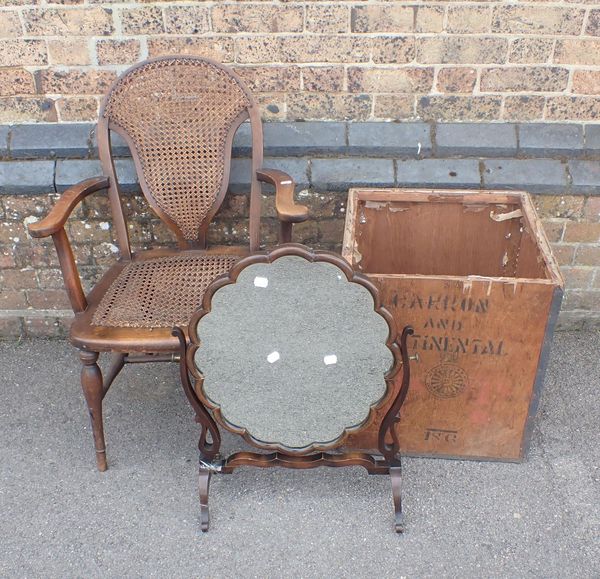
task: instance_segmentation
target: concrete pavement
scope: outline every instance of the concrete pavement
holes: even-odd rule
[[[214,477],[211,490],[211,532],[200,533],[196,490],[197,428],[179,382],[175,364],[136,365],[126,368],[105,400],[105,420],[109,465],[107,473],[96,472],[90,429],[79,385],[79,361],[72,348],[63,342],[41,341],[0,344],[0,577],[487,577],[600,577],[600,333],[557,333],[528,462],[512,464],[406,458],[404,501],[407,529],[403,537],[394,534],[390,482],[388,476],[369,476],[359,468],[304,471],[242,469],[231,475]],[[232,450],[238,442],[227,436],[224,451]]]

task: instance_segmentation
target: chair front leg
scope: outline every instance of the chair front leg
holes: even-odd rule
[[[83,391],[87,404],[89,412],[93,434],[96,453],[97,469],[102,472],[107,470],[107,463],[106,452],[103,428],[102,405],[103,394],[104,392],[102,374],[97,362],[99,354],[95,352],[80,350],[80,358],[83,364],[81,372],[81,382]]]

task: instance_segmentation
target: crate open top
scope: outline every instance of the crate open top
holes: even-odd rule
[[[352,189],[349,196],[346,228],[356,232],[354,236],[345,235],[343,254],[358,270],[368,274],[396,275],[400,274],[463,277],[518,278],[563,285],[562,276],[528,195],[523,192],[501,192],[430,190]]]

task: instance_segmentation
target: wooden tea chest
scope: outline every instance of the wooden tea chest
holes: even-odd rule
[[[525,192],[392,189],[352,189],[349,196],[342,255],[380,288],[383,304],[393,315],[399,329],[410,323],[416,332],[409,341],[410,355],[418,354],[419,360],[411,363],[411,383],[397,431],[403,452],[410,455],[517,461],[524,459],[538,404],[554,325],[560,308],[564,282],[529,196]],[[364,442],[376,447],[376,432],[368,433]]]

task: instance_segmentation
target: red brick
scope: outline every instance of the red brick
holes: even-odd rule
[[[180,54],[202,56],[210,58],[225,63],[233,61],[233,41],[231,38],[189,37],[150,37],[148,40],[148,52],[150,57],[165,55],[173,55]]]
[[[15,97],[0,97],[0,123],[5,124],[19,122],[57,122],[57,114],[54,102],[50,99],[42,97],[32,97],[19,96]]]
[[[382,93],[404,93],[427,92],[431,89],[433,82],[433,69],[429,68],[383,68],[349,67],[348,72],[348,88],[349,92]]]
[[[27,236],[23,224],[12,221],[0,222],[0,244],[12,247],[16,244],[22,242],[27,239]]]
[[[499,6],[494,9],[492,23],[492,32],[527,34],[547,34],[576,35],[581,33],[585,11],[580,9],[561,7],[535,6]]]
[[[444,93],[472,93],[477,79],[477,73],[475,69],[471,68],[444,68],[439,70],[437,80],[437,91]]]
[[[28,300],[32,307],[36,309],[70,309],[71,307],[66,291],[53,289],[47,289],[43,290],[28,290],[27,293]]]
[[[0,340],[16,339],[20,338],[23,334],[22,321],[20,317],[0,317]]]
[[[234,4],[217,3],[212,10],[212,27],[215,32],[235,33],[240,32],[301,32],[303,28],[303,10],[301,6],[287,5],[274,5],[246,4],[242,3]]]
[[[172,34],[189,34],[189,35],[206,33],[210,31],[209,9],[202,6],[169,6],[165,8],[165,18],[166,32]]]
[[[448,10],[448,15],[447,32],[455,34],[461,34],[465,33],[469,34],[490,32],[491,20],[491,9],[487,6],[476,5],[458,6],[450,6]]]
[[[396,64],[409,63],[413,61],[415,57],[415,42],[413,37],[407,37],[397,36],[395,37],[381,37],[373,39],[372,58],[375,63],[391,63]]]
[[[504,108],[502,118],[506,120],[515,121],[526,121],[539,120],[543,119],[546,100],[544,96],[518,95],[520,96],[506,96],[504,99]]]
[[[505,63],[508,43],[506,39],[488,36],[484,37],[474,36],[437,36],[433,37],[417,38],[417,61],[424,64],[484,64]]]
[[[554,62],[561,64],[570,64],[575,63],[579,65],[593,65],[600,64],[600,40],[596,39],[567,39],[563,40],[557,40],[554,55]]]
[[[131,64],[135,62],[139,59],[140,51],[140,41],[135,39],[114,40],[99,40],[96,44],[97,59],[99,65],[122,64]]]
[[[343,67],[321,66],[315,66],[313,67],[306,67],[301,69],[302,73],[303,84],[304,90],[311,92],[341,92],[343,88],[344,82],[345,72]]]
[[[582,243],[577,248],[574,263],[580,265],[594,266],[600,269],[600,246],[591,244]]]
[[[68,9],[54,8],[31,10],[23,10],[23,17],[26,34],[33,36],[66,36],[75,35],[80,36],[93,35],[98,36],[110,34],[114,31],[111,11],[101,7],[87,7],[80,9]]]
[[[139,35],[160,34],[164,31],[162,11],[159,7],[151,6],[146,6],[141,8],[125,9],[120,13],[123,34],[130,35]]]
[[[402,120],[415,118],[415,98],[411,95],[376,95],[374,106],[374,118],[385,119]]]
[[[563,310],[580,310],[593,311],[598,310],[598,306],[600,303],[600,291],[596,290],[571,290],[566,292],[563,301]]]
[[[318,227],[320,239],[319,240],[321,244],[325,244],[329,247],[333,248],[341,246],[344,232],[344,219],[329,219],[318,222]]]
[[[564,229],[564,221],[549,221],[545,220],[547,221],[543,221],[543,227],[547,237],[550,242],[557,242],[561,241]]]
[[[16,40],[0,40],[0,66],[28,66],[43,65],[47,64],[47,51],[45,42],[42,40],[25,40],[20,39]]]
[[[416,6],[415,32],[422,33],[430,33],[432,32],[439,33],[443,31],[444,23],[445,10],[444,6],[428,6]]]
[[[21,221],[30,216],[43,217],[48,213],[49,209],[52,204],[50,196],[26,196],[16,195],[14,196],[7,196],[4,201],[5,212],[7,220]]]
[[[365,95],[334,95],[323,93],[296,93],[288,96],[287,106],[288,110],[288,118],[302,120],[327,118],[337,120],[365,120],[370,117],[372,102],[371,96]]]
[[[98,221],[80,221],[74,220],[70,222],[69,226],[70,237],[74,243],[87,243],[112,242],[112,236],[110,230],[110,222]]]
[[[480,121],[497,119],[500,114],[502,99],[496,96],[484,96],[480,97],[447,95],[449,96],[428,96],[422,97],[417,100],[417,115],[424,120],[458,121]]]
[[[559,97],[548,97],[546,100],[546,109],[545,118],[549,120],[563,120],[567,121],[582,120],[596,121],[600,116],[600,100],[597,96],[591,97],[575,97],[561,96]]]
[[[16,264],[13,252],[6,249],[0,249],[0,268],[4,269],[5,268],[12,268],[16,267]]]
[[[57,108],[61,121],[98,121],[98,116],[99,100],[94,97],[63,97],[56,101]]]
[[[58,261],[56,252],[52,246],[39,243],[36,241],[34,245],[22,245],[14,247],[14,254],[15,262],[17,267],[26,267],[30,266],[35,268],[51,266],[58,266]]]
[[[301,63],[313,63],[317,62],[330,63],[343,63],[366,62],[370,59],[372,39],[368,37],[336,35],[313,35],[309,36],[297,35],[290,35],[286,36],[256,36],[236,38],[237,60],[242,63],[268,63],[272,62]]]
[[[36,274],[33,269],[27,269],[23,270],[15,269],[5,269],[0,272],[0,287],[16,290],[36,288],[38,287]]]
[[[411,32],[414,30],[415,10],[413,6],[404,6],[390,3],[386,5],[359,6],[352,8],[351,21],[352,32],[390,32],[394,33],[403,32]]]
[[[341,33],[349,31],[349,20],[350,8],[345,5],[321,5],[315,4],[306,7],[306,29],[311,32],[320,33]]]
[[[54,65],[66,65],[70,66],[87,65],[91,64],[91,61],[89,52],[87,39],[78,37],[74,38],[48,39],[48,50],[50,63]]]
[[[64,289],[64,282],[61,270],[56,268],[51,269],[42,269],[38,270],[38,274],[39,286],[40,289]]]
[[[0,12],[0,37],[4,38],[11,37],[18,37],[22,35],[22,29],[18,13],[9,11]]]
[[[560,243],[551,244],[553,254],[560,266],[561,265],[568,265],[572,264],[575,255],[576,245],[567,245]]]
[[[570,289],[588,289],[590,286],[594,275],[595,269],[591,267],[575,267],[563,266],[561,269],[565,282],[565,288]]]
[[[291,66],[251,66],[249,67],[237,67],[235,70],[245,82],[249,89],[254,92],[262,92],[295,91],[300,90],[301,82],[301,72],[299,67]]]
[[[548,62],[552,54],[554,43],[554,38],[531,38],[526,37],[516,39],[510,44],[509,62],[514,63],[528,64],[535,63],[544,63]]]
[[[564,196],[540,195],[533,198],[536,209],[541,218],[547,218],[579,219],[582,215],[585,198],[581,196]]]
[[[28,337],[49,338],[58,337],[60,334],[60,327],[57,319],[53,318],[43,318],[33,317],[33,318],[24,318],[24,328],[25,332]]]
[[[497,68],[482,70],[481,83],[481,92],[561,92],[567,87],[569,72],[566,68],[550,67],[533,67],[519,67]]]
[[[7,289],[3,289],[0,293],[0,310],[21,309],[28,307],[25,291],[21,290]]]
[[[585,219],[591,221],[596,222],[600,221],[600,197],[589,197],[586,202],[583,215]]]
[[[0,96],[12,96],[20,94],[35,94],[36,90],[33,76],[30,72],[20,69],[0,69]]]
[[[592,243],[600,241],[600,223],[588,223],[568,222],[565,227],[564,240],[566,242],[581,242]]]
[[[41,75],[41,83],[42,91],[46,93],[53,93],[78,95],[87,94],[105,94],[108,89],[117,77],[116,73],[112,71],[87,69],[77,70],[72,69],[67,71],[59,70],[53,70],[43,71]]]

